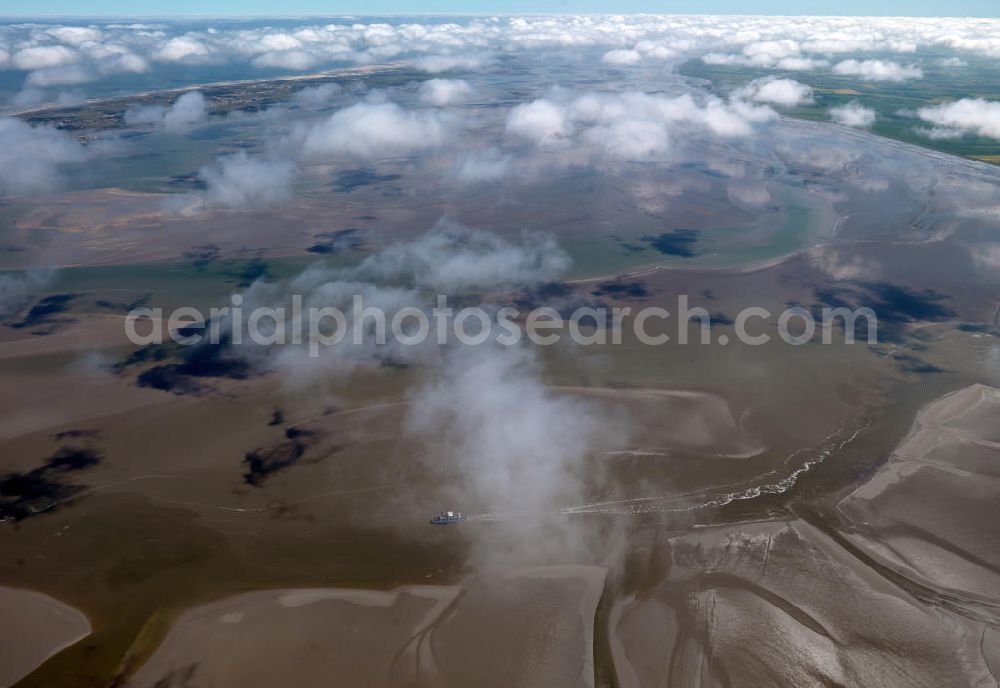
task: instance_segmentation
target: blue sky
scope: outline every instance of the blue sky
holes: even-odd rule
[[[0,0],[0,16],[81,15],[93,16],[108,15],[175,15],[180,14],[227,15],[269,14],[273,15],[320,14],[445,13],[640,12],[738,14],[802,14],[944,16],[1000,17],[1000,1],[996,0],[830,0],[757,0],[753,2],[729,0],[513,0],[500,2],[496,0],[85,0]]]

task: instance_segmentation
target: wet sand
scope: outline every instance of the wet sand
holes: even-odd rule
[[[997,680],[996,604],[999,579],[996,555],[1000,542],[996,514],[999,468],[1000,389],[974,384],[941,397],[919,411],[911,429],[884,466],[838,504],[843,523],[813,522],[817,512],[805,509],[808,518],[718,525],[677,534],[650,531],[639,537],[626,576],[630,582],[610,607],[608,644],[618,680],[623,687],[671,685],[734,686],[841,685],[994,686]]]
[[[87,618],[80,612],[47,595],[31,591],[4,587],[0,587],[0,639],[0,687],[11,686],[49,658],[63,649],[76,643],[90,634],[92,628]]]
[[[680,685],[747,687],[840,685],[849,686],[993,686],[991,673],[978,647],[984,625],[923,604],[858,561],[820,531],[802,521],[739,524],[708,528],[689,535],[657,539],[649,551],[650,563],[641,589],[617,602],[611,615],[611,646],[617,677],[623,687]]]
[[[130,685],[136,688],[170,685],[203,685],[224,686],[329,685],[331,680],[344,685],[405,685],[406,680],[422,671],[421,660],[428,661],[418,639],[459,593],[455,586],[428,587],[420,586],[385,592],[357,590],[309,589],[264,591],[244,594],[189,611],[180,618],[149,662],[136,674]]]
[[[1000,389],[975,384],[948,395],[925,407],[918,415],[908,436],[895,450],[890,460],[874,477],[843,500],[837,508],[852,522],[851,539],[874,557],[909,578],[971,604],[995,604],[1000,597],[1000,459]]]
[[[152,658],[139,670],[129,685],[138,688],[168,685],[257,686],[325,686],[331,684],[357,686],[475,685],[480,686],[593,686],[593,619],[604,581],[604,568],[583,566],[560,566],[481,574],[452,586],[408,586],[385,591],[326,588],[259,591],[235,596],[187,612],[178,620]]]
[[[735,412],[728,400],[720,395],[697,391],[660,389],[617,389],[594,387],[555,387],[554,391],[602,400],[627,416],[630,428],[629,449],[621,450],[623,454],[654,456],[677,450],[696,451],[705,455],[729,458],[751,457],[760,454],[765,448],[760,440],[750,435],[737,418],[739,411]]]
[[[94,653],[72,652],[47,663],[31,680],[36,685],[74,684],[83,671],[106,678],[120,675],[123,655],[144,659],[163,636],[152,632],[133,648],[149,619],[172,618],[193,606],[252,588],[395,586],[423,582],[452,584],[462,579],[469,549],[489,549],[507,522],[471,521],[460,529],[430,529],[426,518],[447,504],[472,512],[489,506],[471,498],[456,467],[422,462],[413,438],[402,432],[415,370],[358,372],[349,384],[311,394],[282,387],[274,376],[262,375],[249,380],[206,380],[211,389],[199,395],[178,395],[135,387],[133,370],[106,379],[66,373],[88,340],[115,345],[112,319],[98,327],[85,320],[43,337],[10,336],[11,346],[0,349],[0,374],[10,383],[0,401],[13,414],[28,398],[39,419],[4,441],[5,470],[30,471],[70,441],[54,440],[61,432],[93,431],[101,463],[64,478],[81,489],[57,509],[2,532],[6,583],[79,596],[106,613],[103,628],[95,620]],[[604,564],[607,550],[628,545],[625,536],[639,510],[615,500],[638,500],[643,512],[662,519],[683,510],[682,520],[719,521],[717,511],[702,508],[706,501],[746,494],[748,508],[766,514],[774,505],[751,500],[753,485],[780,479],[809,456],[795,451],[823,441],[854,402],[844,381],[887,364],[861,349],[761,347],[753,351],[700,346],[662,349],[627,347],[612,352],[601,368],[581,359],[552,365],[552,392],[583,397],[633,419],[634,432],[620,453],[586,457],[609,481],[594,481],[579,501],[554,501],[550,510],[590,547],[578,557],[531,562]],[[578,671],[593,624],[549,626],[551,618],[570,619],[564,609],[578,609],[583,581],[569,582],[569,592],[554,591],[543,581],[533,579],[492,592],[484,585],[464,595],[477,604],[453,623],[437,625],[432,637],[444,670],[466,686],[502,646],[511,672],[527,667],[559,684],[572,671]],[[303,459],[251,486],[244,479],[246,453],[284,443],[289,426],[310,434]],[[515,639],[553,627],[573,651],[538,658],[530,653],[545,643],[525,646]],[[781,280],[781,275],[754,273],[751,284],[721,281],[715,298]],[[475,646],[467,639],[492,617],[511,619],[490,625],[491,636]],[[509,514],[518,527],[542,533],[542,520]],[[110,573],[109,583],[80,592],[81,582]],[[788,374],[770,380],[766,365],[780,360]],[[499,672],[496,685],[511,685],[524,677]],[[271,427],[272,412],[283,407],[286,422]],[[522,599],[520,588],[535,590]]]

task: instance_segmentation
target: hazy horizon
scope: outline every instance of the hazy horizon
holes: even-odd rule
[[[169,3],[152,2],[139,5],[123,0],[103,0],[87,4],[89,11],[81,12],[77,2],[48,2],[43,10],[38,3],[25,0],[11,0],[0,12],[0,18],[49,17],[166,17],[272,17],[276,18],[338,16],[477,16],[619,14],[761,16],[912,17],[949,17],[1000,18],[1000,5],[979,0],[961,0],[949,4],[947,12],[942,13],[939,2],[882,2],[876,12],[872,4],[856,0],[804,4],[786,0],[752,4],[725,0],[710,0],[703,2],[688,0],[671,3],[663,3],[638,0],[614,4],[596,0],[588,0],[571,4],[562,0],[505,3],[501,11],[496,11],[484,0],[448,1],[413,3],[396,0],[375,0],[362,6],[300,0],[284,3],[280,11],[274,11],[271,3],[262,0],[198,2],[194,0],[181,0]]]

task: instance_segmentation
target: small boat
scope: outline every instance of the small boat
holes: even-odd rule
[[[449,511],[445,511],[431,518],[431,524],[440,525],[444,525],[455,524],[463,522],[465,519],[464,515],[460,512]]]

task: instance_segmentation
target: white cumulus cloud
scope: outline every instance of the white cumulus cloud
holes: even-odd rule
[[[162,126],[171,131],[181,131],[206,119],[208,114],[207,102],[203,95],[198,90],[182,94],[170,107],[156,106],[140,106],[131,108],[125,112],[125,121],[129,126],[142,125]]]
[[[179,36],[170,39],[152,55],[155,59],[165,62],[195,62],[204,61],[210,57],[211,52],[208,46],[202,41],[190,36]]]
[[[615,65],[629,65],[638,63],[642,59],[642,55],[637,50],[631,49],[617,49],[606,52],[601,59],[605,63]]]
[[[295,165],[289,160],[254,158],[241,151],[236,154],[219,158],[214,164],[201,168],[198,175],[206,184],[204,199],[208,205],[233,209],[254,208],[278,203],[289,200],[292,195],[292,185],[296,171]]]
[[[858,101],[853,101],[844,105],[831,108],[830,113],[831,118],[834,122],[851,127],[864,128],[872,126],[877,118],[877,114],[875,110],[862,106]]]
[[[570,259],[549,234],[525,233],[515,242],[491,233],[467,229],[448,221],[442,221],[432,231],[416,240],[394,244],[367,258],[351,273],[354,278],[377,282],[393,282],[401,280],[420,288],[451,294],[475,290],[488,290],[536,285],[558,279],[569,267]]]
[[[898,82],[910,79],[923,78],[923,72],[917,65],[902,65],[896,62],[881,60],[863,60],[849,59],[838,63],[832,68],[835,74],[860,77],[864,81],[887,81]]]
[[[506,123],[506,132],[510,134],[541,146],[551,146],[557,144],[571,133],[570,126],[564,109],[550,100],[540,99],[516,107],[509,113]]]
[[[459,79],[445,79],[437,78],[422,82],[420,89],[420,98],[422,102],[440,107],[457,104],[464,102],[472,95],[473,89],[467,81]]]
[[[65,132],[46,126],[34,127],[18,119],[10,118],[0,118],[0,195],[37,193],[50,191],[58,187],[64,179],[65,166],[84,162],[91,157],[92,151],[82,145]]]
[[[379,102],[365,101],[338,111],[325,121],[311,124],[301,124],[295,128],[286,144],[297,148],[297,154],[306,158],[335,154],[344,154],[360,158],[401,155],[437,148],[443,145],[449,136],[448,116],[438,111],[409,111],[392,102]]]
[[[932,134],[936,133],[940,137],[969,133],[1000,140],[1000,102],[974,98],[964,98],[957,101],[936,106],[925,107],[918,110],[919,118],[933,125]]]
[[[789,107],[810,103],[813,101],[813,92],[812,88],[795,80],[784,78],[765,77],[751,82],[743,88],[737,91],[737,96],[748,98],[755,101]]]
[[[60,45],[38,46],[24,48],[14,54],[12,62],[16,68],[24,70],[36,70],[46,68],[63,66],[77,63],[80,59],[80,55],[70,48]]]

